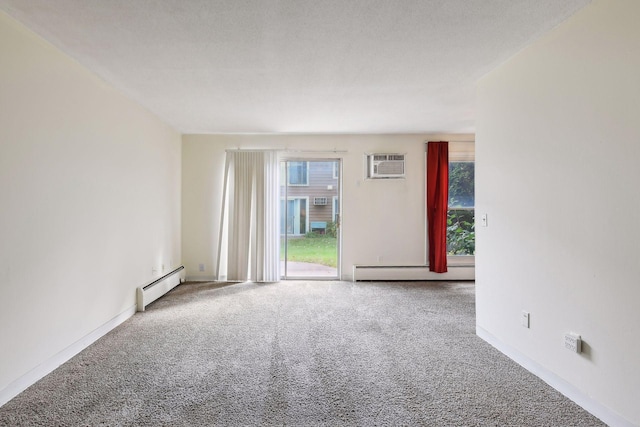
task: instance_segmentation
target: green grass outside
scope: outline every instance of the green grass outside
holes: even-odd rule
[[[312,237],[290,237],[288,244],[288,261],[304,262],[324,265],[337,268],[337,239],[333,237],[320,235],[316,235]],[[284,239],[281,239],[281,259],[284,259]]]

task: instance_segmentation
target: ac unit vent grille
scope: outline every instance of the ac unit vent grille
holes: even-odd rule
[[[385,162],[381,162],[374,166],[374,173],[378,175],[400,175],[404,174],[404,162],[395,162],[387,161]]]
[[[327,198],[325,197],[314,197],[314,201],[313,204],[318,206],[322,206],[327,205]]]

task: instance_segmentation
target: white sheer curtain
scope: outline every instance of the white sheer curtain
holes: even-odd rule
[[[217,279],[223,281],[238,281],[275,282],[280,279],[279,244],[279,164],[278,153],[274,151],[227,151],[226,158],[221,223],[217,265]]]

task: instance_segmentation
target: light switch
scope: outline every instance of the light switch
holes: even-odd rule
[[[530,313],[525,311],[522,311],[521,316],[521,325],[526,328],[530,328]]]

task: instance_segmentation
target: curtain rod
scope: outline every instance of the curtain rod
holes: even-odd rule
[[[338,149],[330,150],[315,150],[295,149],[285,149],[281,151],[290,152],[311,153],[348,153],[348,151],[346,150],[336,150]]]
[[[316,150],[294,149],[281,148],[269,149],[250,149],[234,148],[232,149],[227,149],[224,151],[229,152],[245,151],[248,152],[261,152],[274,151],[283,152],[304,153],[348,153],[348,150]]]
[[[474,144],[477,142],[473,141],[455,141],[449,140],[444,142],[455,142],[456,144],[465,143],[465,142],[469,144]],[[423,142],[426,144],[427,144],[430,142],[428,141]],[[438,141],[431,141],[434,142],[440,142]]]

